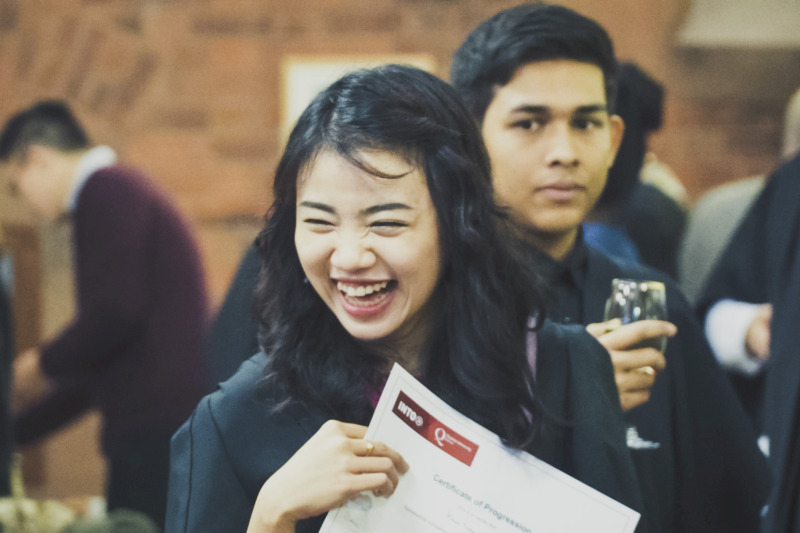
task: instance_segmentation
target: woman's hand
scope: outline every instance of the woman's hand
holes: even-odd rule
[[[408,470],[408,466],[399,454],[382,443],[365,440],[366,426],[329,420],[272,476],[262,486],[252,513],[248,533],[263,532],[277,533],[293,532],[295,523],[299,520],[319,515],[336,508],[358,497],[362,491],[371,491],[376,496],[390,496],[394,491],[400,476]]]

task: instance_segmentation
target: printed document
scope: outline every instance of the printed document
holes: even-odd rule
[[[639,514],[527,453],[505,447],[496,435],[449,407],[400,366],[394,365],[366,434],[367,439],[383,442],[401,454],[409,465],[409,471],[401,477],[395,493],[387,498],[375,498],[370,492],[329,513],[321,529],[322,533],[494,532],[499,533],[632,533],[639,519]]]

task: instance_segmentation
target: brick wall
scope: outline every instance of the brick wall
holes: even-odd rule
[[[43,97],[68,98],[96,138],[117,147],[127,160],[150,171],[194,223],[204,250],[214,302],[221,299],[241,251],[252,237],[269,202],[270,177],[280,151],[280,61],[286,54],[430,53],[436,59],[439,74],[446,77],[450,55],[470,29],[489,14],[515,3],[501,0],[73,0],[0,0],[0,117]],[[712,185],[770,168],[779,148],[782,106],[795,86],[800,85],[798,53],[778,51],[768,57],[756,54],[743,64],[740,55],[676,50],[674,34],[686,12],[687,0],[644,2],[637,0],[571,0],[564,3],[596,18],[610,30],[621,58],[635,60],[664,82],[668,92],[666,126],[654,141],[661,158],[675,169],[694,197]]]

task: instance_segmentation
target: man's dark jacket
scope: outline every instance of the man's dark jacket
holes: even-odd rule
[[[800,532],[800,230],[800,153],[779,168],[768,180],[764,189],[731,239],[708,283],[699,305],[700,316],[704,316],[713,303],[724,298],[753,303],[772,303],[772,308],[770,356],[764,370],[762,419],[763,431],[769,438],[769,456],[774,482],[762,528],[765,533]]]
[[[678,334],[668,341],[666,353],[667,368],[657,379],[647,403],[626,413],[626,420],[636,427],[642,440],[660,444],[658,448],[632,448],[645,502],[645,523],[649,532],[736,532],[749,533],[757,531],[760,513],[768,488],[769,478],[765,460],[757,447],[755,434],[726,377],[713,356],[689,304],[667,276],[651,268],[616,261],[589,247],[579,238],[575,248],[562,263],[557,263],[535,251],[536,260],[543,262],[555,289],[554,300],[548,308],[548,316],[556,321],[586,324],[603,321],[605,303],[610,293],[612,278],[627,278],[665,281],[667,287],[668,319],[677,326]]]

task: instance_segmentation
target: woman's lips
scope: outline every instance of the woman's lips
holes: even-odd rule
[[[380,314],[388,307],[393,299],[396,283],[389,281],[360,283],[338,281],[336,285],[343,310],[352,316],[362,318]]]
[[[337,283],[337,289],[347,296],[353,297],[355,296],[360,297],[372,295],[373,293],[377,293],[386,288],[389,282],[388,281],[374,282],[364,282],[354,283],[339,281]]]

